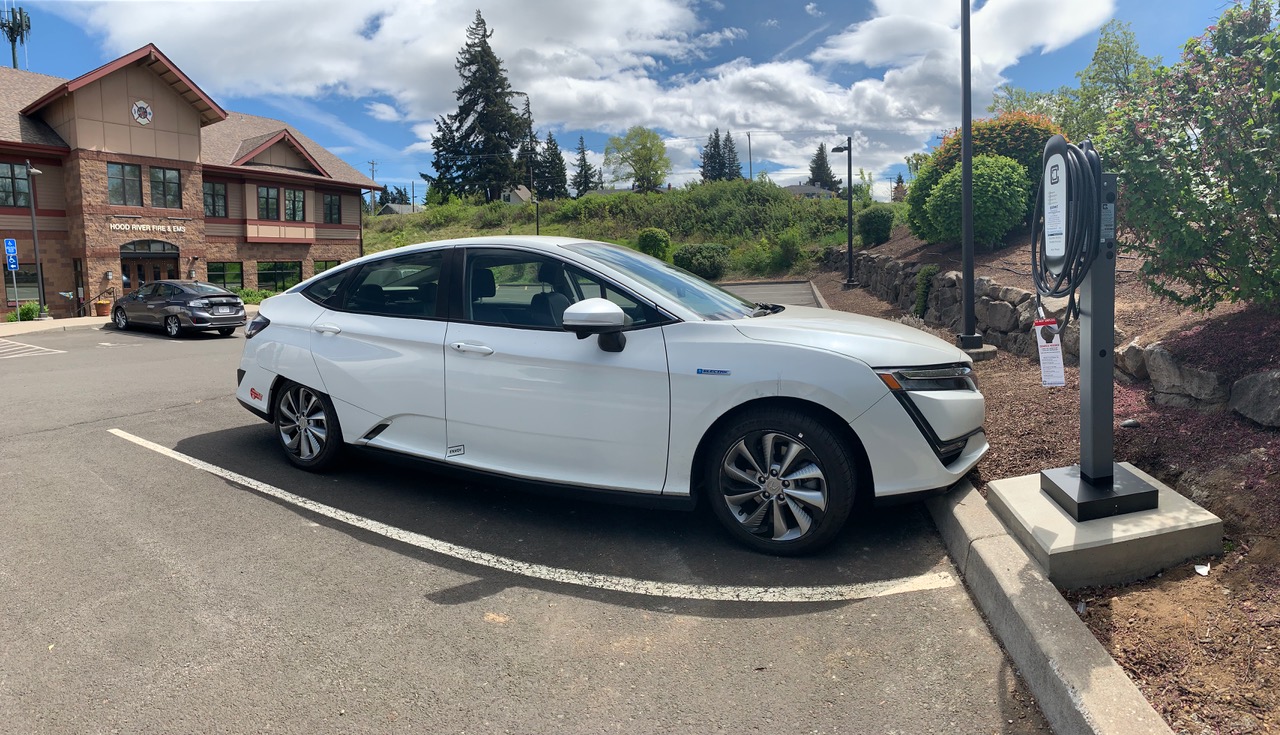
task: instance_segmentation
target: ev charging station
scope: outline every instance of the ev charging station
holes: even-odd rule
[[[1073,317],[1079,320],[1080,463],[1021,477],[993,480],[988,485],[988,502],[1009,530],[1057,586],[1067,588],[1125,582],[1148,576],[1194,556],[1221,553],[1222,521],[1132,465],[1114,462],[1114,352],[1117,174],[1103,172],[1100,156],[1088,140],[1076,147],[1057,134],[1046,143],[1043,159],[1044,171],[1033,224],[1031,255],[1037,298],[1068,298],[1066,312],[1061,320],[1041,318],[1041,343],[1054,343],[1060,357],[1061,332]],[[1040,428],[1053,434],[1053,425]]]

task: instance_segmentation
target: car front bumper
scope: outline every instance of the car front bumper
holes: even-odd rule
[[[857,418],[851,426],[861,440],[871,466],[875,498],[879,500],[892,496],[916,494],[949,487],[959,481],[981,458],[990,448],[979,421],[956,435],[954,428],[942,437],[954,441],[964,440],[958,454],[948,455],[945,462],[917,422],[921,416],[912,417],[896,397],[890,393]],[[978,402],[977,415],[981,417],[981,395],[973,392],[974,400]]]

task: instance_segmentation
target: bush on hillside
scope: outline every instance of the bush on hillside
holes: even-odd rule
[[[928,242],[938,242],[945,238],[935,232],[927,210],[929,196],[944,174],[931,159],[923,164],[908,189],[906,199],[907,209],[907,223],[912,233],[917,237]]]
[[[727,245],[712,243],[690,244],[677,248],[673,254],[672,261],[675,265],[708,280],[715,280],[723,276],[730,263],[730,249]]]
[[[864,247],[873,247],[887,242],[891,236],[895,218],[894,209],[887,205],[878,203],[870,206],[857,214],[856,221],[856,228]]]
[[[665,230],[655,227],[648,227],[639,232],[637,238],[637,249],[653,257],[663,260],[667,260],[671,244],[671,237]]]
[[[1030,187],[1025,170],[1016,160],[1002,156],[983,155],[974,157],[972,193],[974,240],[976,246],[989,250],[995,250],[1002,246],[1004,236],[1025,218],[1025,203]],[[926,207],[930,222],[931,232],[939,237],[929,242],[960,242],[962,237],[961,188],[961,168],[956,166],[940,180],[928,200]]]

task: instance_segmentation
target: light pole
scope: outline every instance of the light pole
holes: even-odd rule
[[[974,268],[974,232],[972,198],[971,65],[970,0],[961,0],[961,64],[962,110],[961,156],[962,176],[962,270],[963,277],[962,298],[962,333],[957,336],[957,344],[961,349],[974,350],[983,348],[983,336],[976,331]]]
[[[31,225],[35,257],[38,286],[39,316],[44,317],[47,311],[44,295],[44,283],[40,253],[34,201],[35,193],[34,176],[42,174],[40,170],[32,167],[28,158],[26,163],[29,193],[28,197],[30,208]]]
[[[847,203],[847,242],[846,265],[846,279],[844,287],[849,288],[853,286],[852,246],[853,238],[852,172],[852,153],[851,136],[846,136],[846,144],[831,148],[832,153],[845,152],[847,157],[846,197]]]

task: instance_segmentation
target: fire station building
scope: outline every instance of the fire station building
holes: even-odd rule
[[[277,120],[225,111],[153,45],[148,45],[71,81],[0,67],[0,237],[16,240],[18,271],[4,270],[5,286],[0,318],[19,303],[38,299],[42,270],[44,299],[52,317],[90,314],[92,302],[116,297],[149,281],[165,278],[194,278],[231,288],[283,289],[361,253],[361,191],[382,188],[288,124]]]

